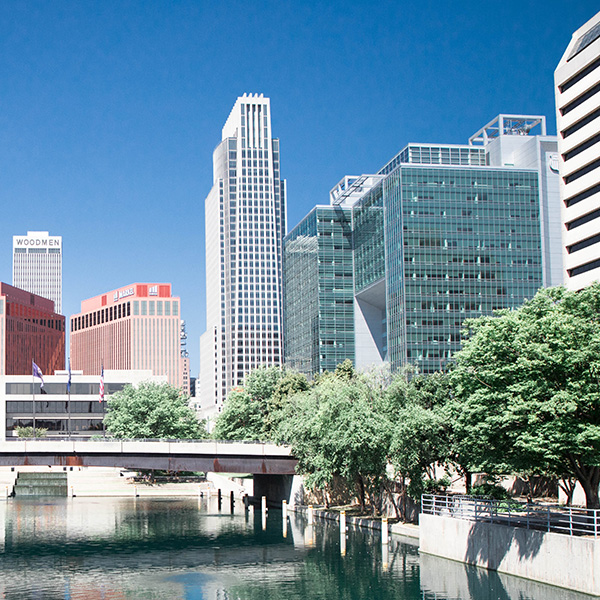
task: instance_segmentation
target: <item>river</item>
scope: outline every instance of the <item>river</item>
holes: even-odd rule
[[[350,528],[343,544],[337,524],[319,521],[308,528],[304,519],[291,512],[284,524],[281,511],[270,510],[265,520],[258,509],[246,511],[238,501],[232,512],[227,502],[220,512],[215,499],[77,498],[69,499],[12,499],[0,502],[0,599],[95,599],[300,600],[362,600],[589,600],[588,596],[419,554],[416,542],[392,536],[389,547],[381,546],[379,534]]]

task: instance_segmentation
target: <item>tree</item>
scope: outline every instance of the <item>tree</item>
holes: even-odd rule
[[[468,457],[472,469],[491,473],[514,472],[576,477],[584,489],[588,508],[600,508],[598,486],[600,482],[600,284],[595,284],[576,293],[560,288],[541,289],[533,299],[517,310],[501,310],[492,317],[482,317],[466,322],[466,340],[456,357],[456,367],[451,374],[454,397],[449,408],[456,428],[456,439],[462,455]]]
[[[224,409],[216,422],[213,437],[220,439],[253,440],[270,441],[283,415],[282,411],[290,395],[308,389],[308,382],[305,376],[293,371],[288,371],[281,367],[276,366],[266,367],[261,366],[248,374],[245,379],[243,387],[236,388],[229,393]]]
[[[183,395],[179,389],[166,383],[161,384],[145,382],[141,384],[136,388],[128,384],[123,390],[112,395],[107,403],[107,413],[105,419],[106,430],[115,437],[128,439],[139,438],[157,438],[200,439],[206,436],[206,432],[198,420],[195,413],[187,404],[188,398]]]
[[[450,456],[450,431],[444,408],[449,396],[450,389],[447,375],[439,372],[426,376],[416,374],[409,370],[397,375],[386,392],[384,402],[390,421],[393,425],[390,452],[391,461],[403,482],[409,478],[408,494],[418,500],[424,490],[424,481],[426,476],[435,480],[435,464],[446,462]]]
[[[239,388],[231,391],[228,396],[222,413],[217,418],[212,436],[216,439],[227,440],[246,440],[250,441],[257,440],[266,441],[266,433],[264,425],[263,403],[254,400],[244,389]]]
[[[290,400],[285,417],[280,423],[278,441],[290,444],[294,455],[299,461],[298,472],[305,475],[308,487],[323,489],[331,484],[335,476],[343,477],[350,485],[355,485],[363,510],[367,494],[378,487],[385,476],[389,443],[389,423],[375,408],[368,387],[358,380],[349,381],[346,369],[343,377],[332,376],[324,378],[307,392],[293,396]]]

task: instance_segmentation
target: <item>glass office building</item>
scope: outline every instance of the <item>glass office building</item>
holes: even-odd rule
[[[541,287],[562,283],[558,186],[558,176],[553,169],[557,138],[546,135],[544,117],[500,115],[475,134],[467,146],[410,144],[382,168],[367,186],[367,176],[345,178],[346,185],[336,186],[330,200],[352,212],[353,308],[354,363],[361,369],[387,360],[394,371],[406,364],[415,365],[423,374],[442,369],[460,346],[463,320],[493,313],[497,309],[518,307]],[[311,286],[302,286],[300,272],[289,278],[286,271],[286,363],[294,353],[294,333],[301,322],[295,318],[295,303],[301,292],[302,306],[323,315],[325,298],[320,294],[310,298]],[[321,364],[335,362],[337,356],[318,336],[313,337],[313,354],[319,345],[321,363],[311,373],[322,371]],[[308,356],[311,352],[306,343],[303,352]]]
[[[338,206],[317,206],[285,237],[284,244],[284,307],[285,354],[287,365],[309,375],[333,369],[347,358],[354,360],[353,262],[352,247],[352,214],[350,209]]]
[[[397,168],[385,182],[386,215],[385,234],[387,265],[385,278],[388,326],[388,357],[393,369],[407,363],[416,364],[421,372],[427,373],[440,369],[460,347],[460,333],[464,319],[490,314],[499,308],[517,308],[542,286],[542,270],[538,176],[536,172],[480,168],[452,169],[405,166]]]
[[[280,176],[280,153],[279,140],[272,137],[270,100],[262,95],[245,95],[238,98],[222,130],[222,139],[213,153],[213,186],[205,201],[206,281],[206,330],[200,341],[199,397],[202,409],[220,409],[230,389],[243,383],[246,374],[260,365],[280,365],[283,357],[282,296],[282,248],[286,225],[286,202],[285,181]]]

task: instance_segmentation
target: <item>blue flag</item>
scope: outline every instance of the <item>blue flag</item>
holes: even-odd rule
[[[70,393],[71,385],[71,370],[70,359],[69,357],[68,366],[68,376],[67,389],[67,393]]]

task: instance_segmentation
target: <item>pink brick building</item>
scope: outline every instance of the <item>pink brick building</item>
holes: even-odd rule
[[[178,387],[183,387],[183,361],[180,350],[180,298],[171,296],[171,285],[156,283],[135,283],[83,301],[81,305],[81,313],[71,316],[70,321],[71,332],[70,343],[71,365],[72,369],[82,370],[85,375],[99,375],[102,367],[113,370],[151,369],[154,375],[166,375],[169,383]]]

